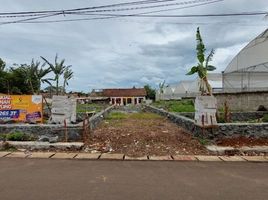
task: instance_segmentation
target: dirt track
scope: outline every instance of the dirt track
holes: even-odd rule
[[[166,119],[157,115],[149,113],[137,113],[135,114],[126,114],[122,119],[111,118],[104,121],[94,132],[94,137],[88,141],[89,148],[92,149],[103,152],[123,153],[129,156],[160,155],[184,155],[209,154],[197,139],[192,138],[192,136],[186,133],[180,128]]]

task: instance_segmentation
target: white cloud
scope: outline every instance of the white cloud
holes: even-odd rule
[[[93,88],[142,86],[147,83],[156,87],[163,80],[172,83],[191,78],[185,75],[188,69],[196,63],[195,48],[195,35],[196,27],[200,26],[208,51],[212,48],[217,49],[213,62],[220,71],[224,70],[228,63],[242,47],[265,29],[263,17],[255,17],[200,18],[180,19],[156,19],[130,18],[76,22],[52,24],[13,24],[0,26],[0,41],[1,45],[0,56],[10,65],[14,63],[29,63],[32,58],[38,59],[43,56],[52,61],[57,52],[60,58],[66,58],[66,64],[71,64],[75,73],[75,78],[71,80],[69,90],[88,91]],[[64,6],[61,0],[47,1],[39,0],[8,0],[1,8],[0,12],[40,10],[61,9],[109,4],[124,1],[122,0],[93,0],[89,1],[79,0],[64,0]],[[241,12],[263,10],[267,10],[268,6],[266,1],[241,0],[231,1],[226,1],[196,8],[165,12],[164,14],[220,13],[229,12]]]

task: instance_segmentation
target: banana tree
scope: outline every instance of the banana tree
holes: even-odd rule
[[[202,95],[207,95],[207,94],[211,96],[212,94],[212,90],[210,85],[208,81],[207,75],[208,71],[213,71],[217,68],[209,64],[209,63],[212,59],[214,54],[215,53],[213,49],[211,51],[207,57],[205,59],[205,53],[206,49],[201,36],[200,31],[198,26],[196,35],[197,45],[196,49],[197,51],[197,57],[198,61],[199,61],[197,65],[192,67],[190,71],[186,74],[188,75],[192,75],[196,73],[197,73],[200,79],[199,84],[199,90],[200,90]]]

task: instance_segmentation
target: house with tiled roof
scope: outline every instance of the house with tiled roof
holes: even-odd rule
[[[110,104],[122,105],[133,104],[135,104],[133,105],[139,104],[146,100],[146,92],[144,88],[138,88],[132,87],[134,88],[127,88],[107,89],[103,89],[102,92],[102,96],[111,98],[110,99]]]

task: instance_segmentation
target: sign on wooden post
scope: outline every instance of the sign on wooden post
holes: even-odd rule
[[[0,95],[0,120],[6,121],[11,120],[19,122],[37,122],[41,123],[43,119],[43,103],[42,96],[40,95]]]

